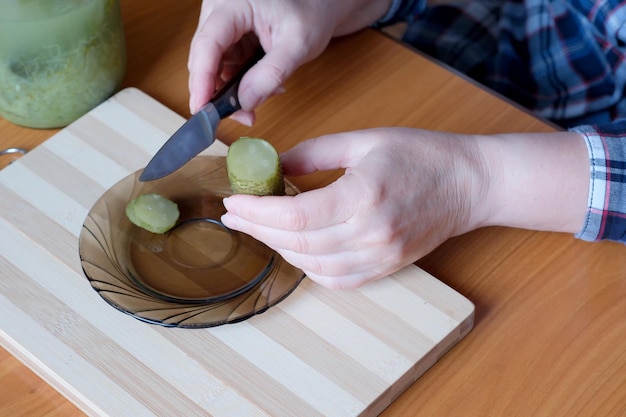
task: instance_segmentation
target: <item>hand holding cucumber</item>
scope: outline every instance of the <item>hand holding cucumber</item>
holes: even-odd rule
[[[319,170],[346,168],[345,174],[327,187],[302,193],[293,197],[260,197],[245,195],[233,195],[224,201],[228,211],[221,219],[227,227],[249,234],[276,250],[290,263],[302,269],[312,279],[330,288],[356,287],[370,280],[386,276],[419,259],[450,237],[467,231],[471,226],[469,208],[481,197],[474,149],[457,135],[428,132],[412,129],[393,128],[352,132],[326,136],[303,142],[281,156],[285,175],[303,175]],[[449,170],[450,165],[437,163],[443,152],[457,164],[458,170]]]

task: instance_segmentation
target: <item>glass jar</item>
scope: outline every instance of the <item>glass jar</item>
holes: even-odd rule
[[[87,112],[113,94],[119,87],[124,75],[126,63],[125,41],[120,11],[119,0],[0,0],[0,116],[16,124],[36,128],[55,128],[65,126]]]

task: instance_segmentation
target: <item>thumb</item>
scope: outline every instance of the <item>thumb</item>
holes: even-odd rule
[[[322,136],[301,142],[281,155],[281,161],[285,175],[297,176],[309,174],[318,171],[351,168],[355,167],[358,163],[371,149],[371,143],[365,139],[370,133],[366,131],[353,131]]]

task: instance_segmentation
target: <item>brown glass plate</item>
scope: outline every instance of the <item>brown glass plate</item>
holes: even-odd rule
[[[91,285],[103,299],[116,308],[140,320],[169,327],[204,328],[243,320],[266,310],[283,299],[294,290],[304,277],[302,271],[285,262],[279,254],[249,236],[226,228],[219,220],[225,211],[221,199],[231,194],[224,157],[210,156],[198,156],[174,173],[159,180],[143,183],[138,181],[141,170],[125,178],[101,196],[91,209],[83,225],[79,238],[79,251],[82,267]],[[178,204],[181,215],[176,225],[168,232],[161,235],[151,233],[132,224],[125,214],[125,208],[129,201],[142,193],[158,193]],[[297,191],[287,183],[287,194],[294,195]]]

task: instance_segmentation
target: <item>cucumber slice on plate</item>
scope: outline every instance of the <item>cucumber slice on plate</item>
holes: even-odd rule
[[[267,141],[259,138],[241,137],[229,147],[226,160],[228,176],[234,194],[250,194],[262,196],[267,195],[285,195],[285,184],[279,156],[274,147]]]
[[[126,215],[132,223],[153,233],[162,234],[171,229],[176,223],[180,215],[177,204],[170,200],[156,193],[141,194],[126,205]]]

